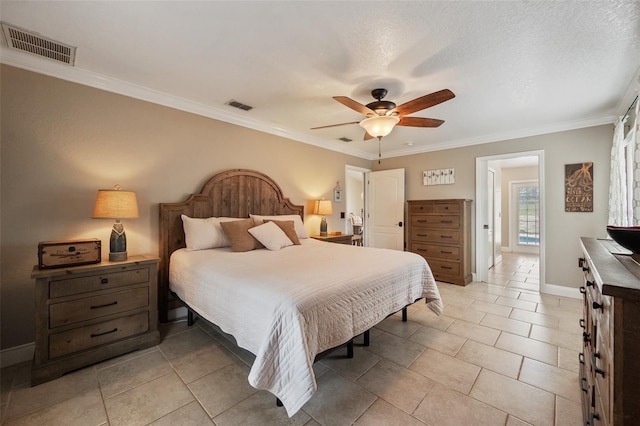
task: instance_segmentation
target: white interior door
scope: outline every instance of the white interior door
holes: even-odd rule
[[[394,169],[390,170],[369,172],[366,176],[366,203],[367,225],[365,229],[367,246],[400,250],[404,250],[404,234],[405,180],[405,169]]]
[[[488,262],[487,266],[489,270],[494,266],[495,262],[494,249],[495,244],[494,241],[494,226],[495,222],[494,209],[495,201],[494,203],[495,185],[495,172],[489,168],[487,178],[487,217],[488,231],[487,235],[488,241],[487,240],[488,246],[487,250],[488,256]]]

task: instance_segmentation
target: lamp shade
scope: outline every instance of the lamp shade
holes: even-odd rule
[[[368,134],[374,137],[383,137],[388,135],[393,129],[396,124],[400,121],[399,117],[395,116],[372,116],[374,117],[367,118],[358,123],[359,125],[366,130]]]
[[[314,210],[314,214],[323,215],[329,215],[333,214],[332,208],[332,204],[330,200],[317,200],[315,203]]]
[[[97,196],[92,217],[95,218],[109,218],[113,219],[136,218],[139,216],[136,196],[135,192],[119,190],[99,190]]]

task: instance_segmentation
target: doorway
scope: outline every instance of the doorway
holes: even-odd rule
[[[354,232],[350,218],[351,213],[362,218],[363,229],[366,229],[365,198],[365,175],[372,170],[364,168],[349,165],[345,165],[345,187],[344,191],[345,213],[344,232],[347,234],[353,234]],[[362,245],[366,245],[365,240]]]
[[[500,209],[500,205],[508,205],[509,189],[501,191],[503,179],[503,169],[505,177],[509,171],[533,167],[538,181],[538,201],[535,223],[526,223],[527,229],[535,229],[535,238],[538,245],[537,249],[539,260],[536,264],[540,281],[537,290],[544,291],[544,151],[540,150],[483,157],[476,158],[476,224],[475,228],[476,246],[476,281],[488,282],[490,265],[490,260],[493,256],[494,264],[498,265],[502,252],[512,252],[517,251],[519,246],[514,246],[510,243],[513,232],[509,232],[509,225],[502,225],[512,223],[510,216],[511,208],[507,207]],[[493,194],[490,194],[489,186],[492,179],[495,181]],[[489,216],[493,211],[494,219]],[[492,238],[495,244],[489,243]],[[493,246],[494,254],[490,253]],[[531,218],[528,222],[534,222]]]

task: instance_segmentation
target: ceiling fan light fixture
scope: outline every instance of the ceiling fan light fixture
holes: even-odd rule
[[[367,118],[358,123],[359,125],[366,130],[368,134],[374,137],[383,137],[388,135],[392,131],[394,127],[400,120],[400,118],[396,116],[376,116]]]

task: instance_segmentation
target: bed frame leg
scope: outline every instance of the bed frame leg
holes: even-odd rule
[[[276,398],[276,404],[278,407],[282,407],[283,405],[282,401],[278,398]]]
[[[353,339],[352,339],[347,342],[347,357],[349,358],[353,358],[354,356],[354,346]]]
[[[194,314],[192,310],[188,308],[187,313],[187,323],[189,327],[194,325]]]
[[[364,339],[363,345],[367,347],[370,346],[370,330],[366,330],[363,335]]]
[[[407,322],[407,307],[404,307],[402,310],[402,320],[403,322]]]

